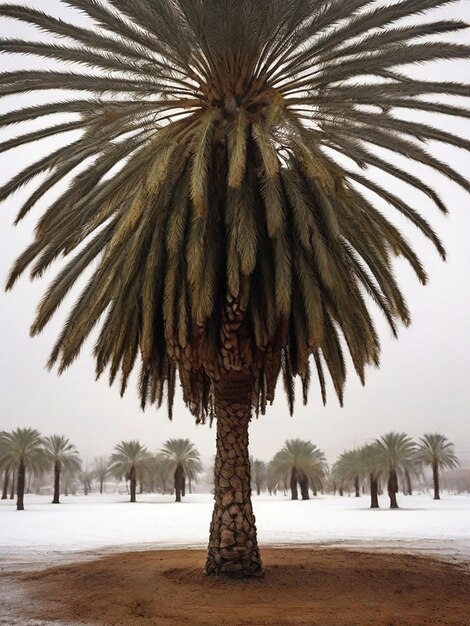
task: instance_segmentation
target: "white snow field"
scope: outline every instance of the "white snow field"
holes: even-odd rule
[[[149,549],[206,547],[213,497],[209,494],[186,495],[183,503],[175,503],[172,496],[142,494],[135,504],[128,503],[126,495],[62,496],[60,505],[52,505],[50,496],[26,495],[24,512],[16,512],[14,501],[0,501],[0,565],[2,569],[14,565],[76,559],[77,552],[99,552]],[[322,544],[425,553],[470,564],[470,495],[443,495],[441,501],[433,501],[429,494],[399,497],[400,510],[388,510],[388,497],[381,496],[379,510],[369,510],[369,497],[318,496],[307,501],[291,501],[288,497],[261,495],[253,498],[260,545],[299,544]]]

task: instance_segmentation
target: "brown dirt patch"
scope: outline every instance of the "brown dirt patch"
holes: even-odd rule
[[[29,598],[21,607],[23,618],[43,620],[39,623],[79,624],[111,626],[222,625],[319,625],[440,625],[470,625],[470,574],[458,566],[421,557],[393,554],[356,552],[336,549],[301,548],[278,548],[262,550],[266,575],[260,580],[230,580],[207,577],[202,573],[205,557],[205,552],[187,550],[138,552],[114,555],[89,562],[72,564],[18,576],[15,583],[23,598]]]

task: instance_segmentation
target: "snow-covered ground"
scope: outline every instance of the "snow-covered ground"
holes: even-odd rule
[[[172,496],[150,495],[140,495],[136,504],[129,503],[125,495],[62,496],[62,505],[52,505],[50,496],[26,496],[26,511],[17,513],[13,500],[0,501],[0,565],[71,559],[76,552],[183,547],[201,547],[206,546],[212,506],[212,496],[208,494],[187,495],[183,503],[174,503]],[[388,510],[388,498],[382,496],[379,510],[369,510],[369,498],[319,496],[308,501],[290,501],[288,497],[253,496],[260,544],[336,544],[369,548],[424,552],[470,563],[470,496],[443,495],[441,501],[433,501],[430,495],[399,496],[400,510]]]

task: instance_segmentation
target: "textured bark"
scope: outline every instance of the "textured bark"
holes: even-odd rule
[[[130,479],[130,502],[134,503],[135,501],[136,503],[136,472],[135,467],[133,464],[132,466],[129,473]]]
[[[390,508],[395,509],[399,508],[396,498],[396,494],[398,491],[398,482],[397,475],[395,470],[390,470],[388,484],[388,493],[390,500]]]
[[[4,475],[3,485],[3,489],[1,499],[3,500],[7,499],[8,493],[9,480],[10,476],[8,470],[5,470]]]
[[[60,461],[56,460],[54,466],[54,494],[52,504],[56,504],[60,503],[60,498],[59,500],[60,492],[60,472],[61,468],[60,465]]]
[[[23,459],[21,459],[19,465],[18,469],[17,490],[17,510],[24,510],[24,501],[25,479],[25,465]]]
[[[371,504],[370,508],[379,508],[378,495],[378,482],[376,476],[375,478],[373,474],[370,474],[370,486]]]
[[[355,497],[357,498],[361,496],[360,491],[359,476],[356,476],[354,480],[355,493]]]
[[[440,500],[440,495],[439,474],[438,466],[437,462],[433,462],[432,467],[433,478],[434,494],[434,500]]]
[[[251,416],[251,398],[252,380],[250,375],[241,372],[231,371],[220,379],[215,386],[215,409],[217,421],[217,451],[214,470],[214,493],[215,505],[211,524],[206,569],[206,574],[220,574],[239,577],[253,577],[262,575],[262,568],[257,541],[255,518],[252,510],[249,454],[248,449],[248,429]]]
[[[186,477],[183,470],[181,478],[181,494],[183,498],[186,494]]]
[[[298,496],[297,481],[298,483],[297,469],[294,467],[291,474],[290,482],[291,496],[291,500],[298,500]]]

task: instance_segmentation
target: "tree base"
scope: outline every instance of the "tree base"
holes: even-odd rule
[[[205,571],[206,575],[230,577],[231,578],[258,578],[263,576],[264,574],[258,549],[249,551],[245,551],[241,548],[230,549],[212,550],[209,547]]]

